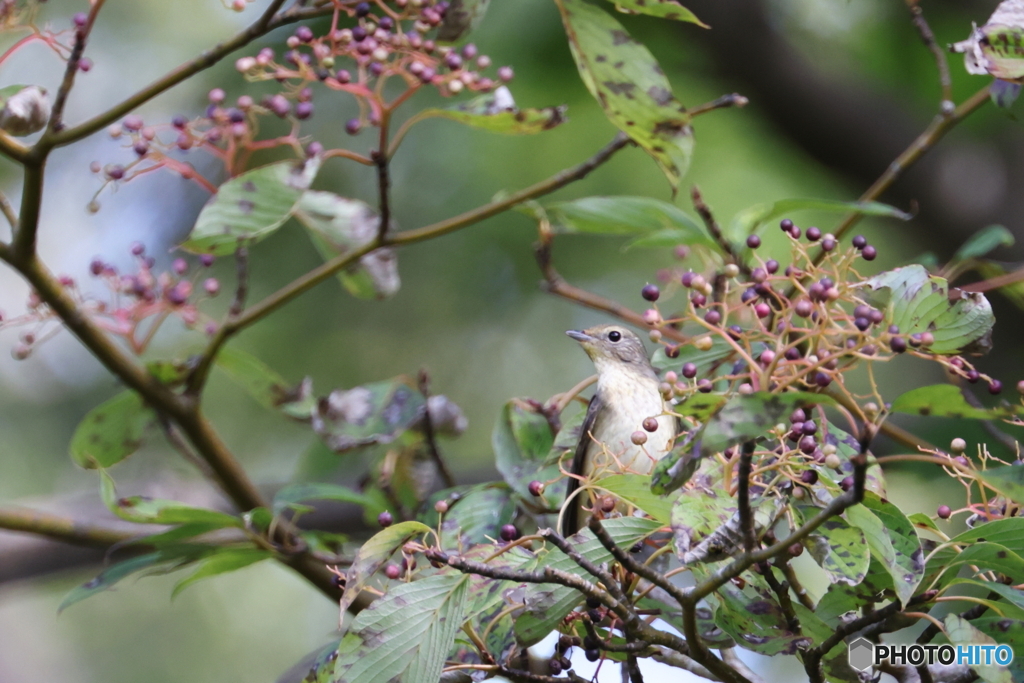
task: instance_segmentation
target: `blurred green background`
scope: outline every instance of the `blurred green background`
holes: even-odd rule
[[[691,106],[735,90],[751,98],[747,108],[712,112],[696,120],[696,152],[677,204],[689,211],[686,188],[696,183],[722,223],[749,205],[793,197],[856,198],[939,109],[936,69],[898,0],[700,0],[690,5],[713,29],[620,16],[659,59],[681,101]],[[310,375],[318,393],[427,368],[435,391],[456,400],[470,421],[462,438],[442,444],[461,480],[479,480],[493,473],[489,431],[509,396],[549,397],[592,373],[589,361],[562,332],[603,321],[603,316],[542,294],[531,251],[536,231],[528,218],[514,211],[444,238],[400,250],[401,292],[384,303],[352,300],[331,280],[234,340],[293,382]],[[0,533],[0,683],[30,680],[189,682],[272,681],[306,652],[324,643],[337,621],[336,607],[294,575],[269,563],[198,584],[171,602],[172,576],[133,580],[57,615],[62,594],[97,571],[75,551],[44,552],[27,537]],[[580,83],[551,0],[496,0],[473,41],[499,65],[510,64],[517,74],[510,87],[520,106],[568,105],[569,123],[535,137],[504,137],[465,129],[450,121],[428,121],[412,129],[393,165],[394,213],[400,228],[417,228],[486,202],[498,191],[520,188],[584,159],[612,138],[614,129]],[[119,388],[66,332],[18,363],[9,354],[19,332],[0,332],[0,501],[87,515],[97,510],[97,476],[72,466],[66,445],[78,420]],[[910,224],[867,220],[859,231],[880,247],[877,269],[892,267],[930,251],[945,259],[972,231],[999,221],[1021,236],[1024,209],[1024,140],[1019,122],[988,105],[955,131],[884,200],[920,213]],[[101,133],[51,157],[41,232],[42,253],[54,270],[84,280],[93,255],[127,266],[129,244],[140,239],[166,263],[207,195],[179,178],[156,174],[100,196],[101,212],[90,216],[84,207],[100,186],[87,164],[128,161],[129,152]],[[96,67],[80,77],[65,119],[81,121],[250,23],[266,3],[258,1],[238,15],[215,1],[108,0],[88,47]],[[315,440],[307,428],[266,412],[218,374],[205,399],[211,419],[257,482],[272,488],[292,478]],[[619,238],[565,237],[555,244],[555,263],[568,281],[641,310],[640,288],[675,261],[670,250],[622,252]],[[125,494],[160,491],[191,500],[209,500],[210,490],[153,433],[146,447],[114,472]],[[232,67],[234,59],[287,38],[285,29],[142,107],[147,122],[202,113],[210,87],[223,87],[231,98],[268,89],[247,86]],[[288,226],[252,250],[252,302],[320,263],[316,252],[297,226]],[[556,198],[629,193],[671,200],[667,181],[645,153],[631,148]],[[896,466],[889,471],[889,497],[912,513],[962,503],[962,490],[928,470]],[[372,145],[369,135],[348,138],[343,123],[356,111],[347,96],[318,89],[315,116],[302,127],[327,147],[349,144],[362,153]],[[996,351],[980,365],[1012,387],[1021,376],[1020,312],[996,294]],[[967,37],[971,21],[984,22],[995,2],[924,2],[940,46]],[[41,46],[20,52],[0,66],[0,85],[35,82],[54,90],[64,67]],[[335,159],[317,181],[317,187],[374,202],[374,178],[365,168]],[[887,395],[942,378],[924,364],[903,358],[881,377]],[[938,444],[960,435],[975,442],[986,437],[979,425],[921,421],[908,424]],[[201,348],[202,336],[169,327],[152,352],[153,357],[182,357]],[[0,309],[9,315],[23,311],[27,288],[12,272],[0,271]],[[49,0],[38,21],[62,29],[86,3]],[[958,56],[949,59],[958,102],[987,81],[967,75]],[[21,191],[17,168],[1,163],[3,190],[15,199]],[[836,217],[800,213],[798,223],[828,226]],[[233,281],[231,263],[214,266],[226,283]],[[765,250],[779,250],[782,241],[771,231]],[[426,92],[407,111],[436,101]],[[1006,250],[1000,257],[1019,261],[1019,250]]]

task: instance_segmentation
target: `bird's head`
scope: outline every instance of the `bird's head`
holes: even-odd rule
[[[631,331],[619,325],[599,325],[581,331],[573,330],[565,332],[569,336],[578,341],[595,365],[599,373],[608,367],[633,368],[645,373],[653,373],[645,347],[639,337]]]

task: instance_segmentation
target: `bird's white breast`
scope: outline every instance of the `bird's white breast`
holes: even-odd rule
[[[622,471],[644,474],[650,473],[658,460],[666,455],[674,436],[675,418],[667,413],[656,379],[615,365],[599,368],[598,393],[603,402],[604,408],[591,432],[594,441],[588,453],[586,474],[614,473]],[[658,429],[651,434],[642,429],[644,420],[653,416],[658,422]],[[647,433],[647,440],[641,447],[632,443],[631,436],[636,431]]]

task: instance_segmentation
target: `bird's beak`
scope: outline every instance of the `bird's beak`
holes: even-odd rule
[[[593,342],[597,341],[595,338],[581,331],[575,330],[570,330],[565,333],[573,339],[581,343]]]

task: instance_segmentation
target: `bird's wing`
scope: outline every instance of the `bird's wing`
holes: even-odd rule
[[[596,392],[590,401],[580,432],[579,438],[570,471],[574,475],[583,476],[585,472],[587,455],[593,441],[591,435],[594,429],[597,415],[603,404]],[[572,501],[563,512],[561,531],[564,537],[574,534],[579,530],[579,512],[581,505],[579,501]],[[566,488],[566,501],[568,502],[579,487],[580,481],[575,477],[570,477]]]

